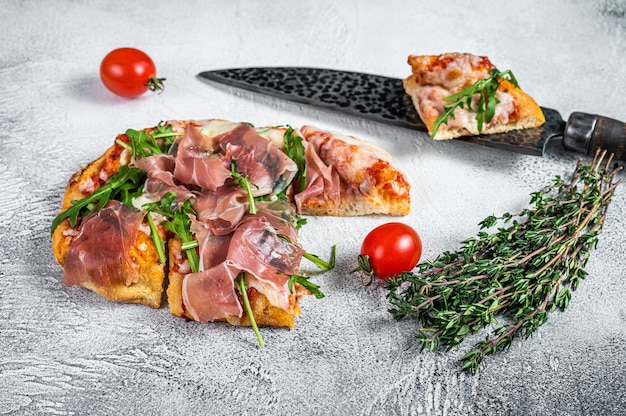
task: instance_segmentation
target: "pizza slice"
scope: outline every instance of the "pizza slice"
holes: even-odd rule
[[[298,241],[298,230],[303,223],[301,215],[353,215],[376,214],[406,215],[410,207],[409,185],[402,173],[392,165],[388,154],[377,147],[355,138],[306,126],[299,130],[286,126],[257,128],[247,124],[214,119],[198,121],[172,121],[150,128],[118,135],[114,144],[101,157],[73,175],[67,185],[61,212],[52,223],[53,253],[64,269],[63,280],[66,284],[85,287],[112,301],[141,303],[155,308],[160,306],[165,292],[171,314],[201,322],[225,321],[235,325],[293,327],[295,317],[300,314],[299,302],[303,296],[322,293],[299,270],[301,259],[307,258],[324,269],[332,266],[305,251]]]
[[[403,173],[392,165],[392,158],[390,154],[374,144],[336,132],[323,130],[313,126],[302,126],[301,131],[306,141],[307,169],[307,181],[309,185],[305,191],[295,195],[294,200],[300,212],[312,215],[327,215],[344,216],[367,215],[373,214],[401,216],[410,213],[410,186]]]
[[[57,224],[53,224],[52,243],[54,253],[57,260],[63,268],[63,281],[69,286],[78,285],[89,289],[108,299],[121,302],[138,303],[156,308],[161,306],[164,280],[166,276],[165,265],[158,261],[158,255],[149,234],[147,220],[143,213],[112,199],[98,211],[88,214],[81,218],[79,213],[73,220],[70,216],[60,219]],[[118,143],[114,143],[103,155],[74,174],[68,182],[62,203],[61,212],[69,212],[75,206],[75,201],[83,201],[87,204],[92,204],[103,190],[106,194],[107,183],[118,174],[121,166],[127,166],[130,160],[130,152]],[[161,237],[165,237],[165,232],[162,228],[157,231]],[[122,134],[117,139],[123,139]]]
[[[542,111],[533,98],[520,89],[510,71],[500,72],[487,57],[463,53],[447,53],[440,55],[419,56],[409,55],[408,62],[412,69],[412,74],[403,81],[406,93],[410,96],[417,111],[432,137],[437,140],[451,139],[464,136],[499,133],[519,129],[538,127],[546,121]]]

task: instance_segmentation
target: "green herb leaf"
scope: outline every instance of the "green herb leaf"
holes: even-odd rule
[[[99,210],[106,205],[109,200],[117,200],[132,205],[132,198],[140,194],[147,174],[141,170],[127,165],[122,165],[117,173],[109,177],[108,181],[99,188],[91,195],[80,200],[72,202],[72,206],[56,216],[51,225],[51,235],[63,220],[69,217],[70,227],[75,227],[79,217],[84,217],[95,209]]]
[[[237,167],[235,158],[231,158],[231,173],[235,183],[236,184],[246,191],[248,197],[249,207],[249,214],[256,214],[257,210],[255,198],[252,192],[251,186],[257,187],[248,180],[248,176],[241,173],[237,171]]]
[[[199,270],[199,256],[196,250],[198,244],[190,230],[191,224],[190,215],[197,215],[191,204],[191,200],[187,200],[172,212],[172,205],[167,203],[165,198],[171,198],[172,191],[162,199],[161,207],[163,211],[171,219],[161,222],[161,226],[175,234],[181,239],[183,249],[185,252],[192,272],[197,273]]]
[[[172,125],[164,126],[161,121],[155,129],[147,133],[143,130],[138,131],[133,129],[129,129],[125,132],[129,139],[133,158],[138,159],[154,155],[167,153],[177,137],[185,133],[182,132],[174,132]]]
[[[319,290],[320,286],[311,282],[309,277],[298,275],[291,275],[288,280],[288,288],[292,294],[294,291],[293,283],[298,283],[304,287],[308,290],[318,299],[322,299],[325,295]]]
[[[254,317],[247,294],[247,286],[245,280],[245,275],[242,271],[238,276],[236,280],[237,285],[244,304],[244,309],[250,321],[252,327],[254,331],[259,344],[262,348],[265,345],[255,320]]]
[[[73,202],[73,206],[58,215],[52,222],[51,229],[51,234],[65,218],[70,218],[70,226],[74,227],[78,221],[78,218],[86,216],[94,209],[101,209],[110,200],[117,200],[132,206],[132,199],[140,195],[147,175],[140,169],[126,165],[122,165],[117,173],[110,176],[106,182],[91,195],[78,201]],[[126,134],[129,138],[130,144],[120,140],[115,141],[120,145],[131,150],[133,158],[137,159],[156,154],[164,154],[168,152],[176,137],[182,135],[182,132],[174,132],[172,125],[164,126],[161,121],[155,129],[148,133],[131,129],[127,130]]]
[[[306,187],[306,168],[305,149],[303,143],[303,138],[295,134],[293,127],[289,127],[284,134],[284,144],[285,150],[289,158],[290,158],[295,162],[298,169],[297,173],[293,181],[295,185],[295,192],[298,193],[302,192]]]
[[[431,135],[433,139],[442,123],[447,125],[450,117],[455,118],[454,112],[456,108],[466,109],[476,113],[477,128],[480,133],[484,125],[492,121],[496,111],[496,107],[499,102],[496,97],[496,92],[502,81],[506,79],[516,87],[520,87],[512,72],[509,70],[502,72],[494,68],[490,72],[489,78],[479,80],[455,94],[445,97],[444,100],[452,103],[444,106],[444,111],[435,121]],[[476,103],[474,107],[473,103],[476,98]]]
[[[331,270],[335,267],[336,255],[336,247],[334,244],[331,249],[331,256],[329,261],[327,262],[321,259],[316,255],[308,253],[304,253],[303,257],[314,263],[320,270],[325,271]]]
[[[147,215],[148,221],[150,228],[151,232],[151,236],[161,264],[164,264],[167,260],[165,253],[165,241],[161,237],[158,232],[158,231],[151,214],[148,211]]]

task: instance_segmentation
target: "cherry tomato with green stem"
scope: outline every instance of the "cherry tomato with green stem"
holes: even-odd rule
[[[100,66],[100,77],[105,87],[115,94],[122,97],[131,98],[137,97],[149,90],[154,91],[163,89],[165,78],[158,78],[156,75],[156,67],[153,61],[147,54],[140,50],[128,47],[122,47],[114,50],[108,53],[103,59]]]
[[[360,254],[358,260],[360,270],[383,280],[387,280],[391,277],[414,269],[422,255],[422,242],[420,236],[411,226],[398,222],[390,222],[377,227],[367,234],[362,243]]]

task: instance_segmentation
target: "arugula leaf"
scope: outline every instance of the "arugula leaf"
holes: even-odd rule
[[[449,117],[455,118],[454,112],[457,107],[476,113],[477,128],[479,132],[482,131],[484,124],[489,124],[495,115],[496,106],[499,102],[495,95],[503,79],[505,79],[512,83],[514,86],[519,88],[519,85],[513,73],[509,70],[502,72],[495,68],[491,70],[488,78],[481,79],[457,93],[444,98],[445,101],[452,102],[452,104],[444,106],[444,112],[437,119],[434,124],[430,137],[434,138],[441,124],[448,124]],[[473,100],[477,93],[479,95],[477,99],[475,107],[473,107]]]
[[[189,215],[197,215],[192,206],[191,201],[188,200],[179,206],[174,205],[176,194],[170,191],[165,194],[159,202],[154,202],[145,204],[141,207],[150,213],[155,213],[166,217],[170,219],[161,222],[160,225],[180,238],[182,242],[181,248],[185,251],[192,272],[199,272],[199,257],[195,248],[199,246],[199,242],[194,237],[190,230],[191,222]],[[151,227],[151,237],[159,253],[159,247],[164,247],[164,242],[159,235],[156,229]],[[152,218],[148,215],[149,222]]]
[[[287,156],[295,162],[298,169],[297,173],[293,181],[296,184],[295,189],[296,193],[302,192],[306,187],[306,169],[305,150],[303,144],[302,145],[303,138],[295,134],[293,128],[289,126],[285,132],[283,138],[285,148]]]
[[[295,224],[294,226],[296,231],[299,231],[303,225],[307,224],[307,219],[297,214],[294,215],[295,219]]]
[[[184,134],[183,132],[174,132],[172,125],[164,126],[161,121],[155,129],[148,133],[144,130],[137,131],[133,129],[129,129],[125,132],[130,141],[130,148],[134,159],[138,159],[158,154],[166,154],[177,137]],[[124,142],[117,142],[124,145]]]
[[[333,245],[331,249],[331,259],[327,262],[322,260],[316,255],[305,252],[303,257],[314,263],[319,269],[323,271],[327,271],[333,269],[335,265],[336,259],[336,245]]]
[[[288,286],[290,293],[294,293],[294,282],[298,283],[304,287],[308,290],[318,299],[322,299],[325,295],[319,290],[320,286],[315,284],[309,280],[310,278],[305,276],[299,275],[290,275],[288,281]]]
[[[84,217],[95,209],[100,210],[110,200],[117,200],[132,206],[132,199],[141,194],[147,174],[140,169],[126,165],[122,165],[117,172],[109,177],[106,183],[96,190],[93,194],[78,201],[72,201],[72,206],[57,216],[51,224],[51,234],[65,218],[69,218],[71,227],[75,226],[78,221],[78,217]],[[176,137],[182,135],[182,132],[174,132],[172,125],[164,126],[161,121],[155,129],[148,133],[131,129],[127,130],[126,134],[129,138],[130,144],[120,140],[115,141],[120,145],[131,150],[133,158],[137,159],[157,154],[164,154],[168,152]]]
[[[182,247],[186,254],[192,272],[197,273],[199,270],[199,256],[195,248],[198,244],[190,230],[191,222],[189,215],[195,215],[196,213],[191,204],[189,199],[172,212],[172,204],[167,201],[172,198],[173,192],[168,192],[161,202],[161,209],[160,213],[164,214],[171,219],[161,222],[161,226],[175,234],[182,240]]]
[[[233,157],[231,160],[231,173],[235,183],[247,192],[248,200],[250,206],[249,211],[250,214],[257,214],[257,209],[255,199],[252,193],[251,186],[256,186],[248,180],[248,176],[241,173],[237,171],[237,167],[235,158]]]
[[[151,232],[151,236],[161,264],[165,263],[167,260],[165,253],[165,242],[159,234],[155,223],[150,212],[147,212],[147,217]]]
[[[249,299],[247,295],[247,286],[245,280],[245,274],[242,272],[237,276],[236,281],[241,296],[244,304],[244,309],[249,319],[258,341],[259,345],[262,347],[265,345],[255,320],[250,304]]]
[[[126,165],[122,165],[117,173],[110,176],[106,182],[91,195],[80,200],[76,201],[72,201],[72,206],[56,216],[51,225],[51,235],[64,219],[69,218],[71,228],[75,227],[78,221],[78,217],[84,217],[95,209],[99,210],[103,208],[109,200],[117,200],[131,205],[132,198],[140,194],[146,177],[146,173],[140,169]]]

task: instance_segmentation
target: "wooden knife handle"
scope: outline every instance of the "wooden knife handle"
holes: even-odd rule
[[[621,121],[606,117],[579,112],[573,112],[570,116],[566,124],[563,135],[563,144],[566,149],[589,155],[594,155],[597,149],[606,150],[608,154],[613,153],[615,158],[621,160],[626,160],[626,124]]]

